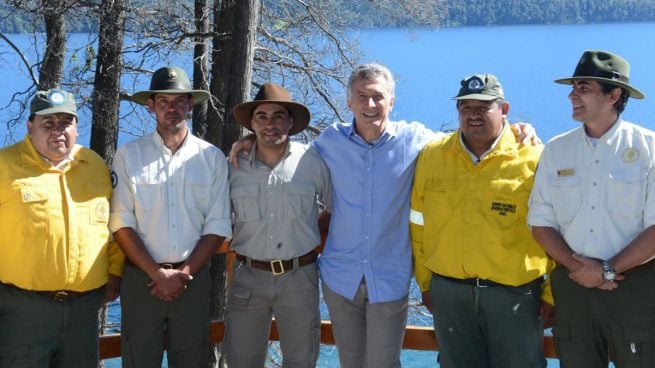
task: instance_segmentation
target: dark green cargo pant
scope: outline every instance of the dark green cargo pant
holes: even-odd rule
[[[655,268],[652,263],[625,274],[626,278],[619,282],[619,287],[612,291],[606,291],[595,288],[591,289],[580,286],[569,278],[567,270],[559,266],[551,274],[553,292],[556,306],[553,332],[555,339],[557,353],[562,368],[604,368],[608,366],[608,351],[618,368],[655,368]]]

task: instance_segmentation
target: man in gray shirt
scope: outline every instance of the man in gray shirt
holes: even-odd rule
[[[320,202],[329,207],[332,191],[329,170],[318,154],[307,145],[289,141],[289,136],[303,131],[310,121],[309,110],[303,105],[292,101],[288,91],[278,85],[267,83],[262,86],[254,101],[237,105],[233,110],[236,120],[256,134],[256,142],[247,156],[239,156],[239,167],[231,167],[229,176],[234,223],[234,232],[231,247],[240,262],[235,270],[228,298],[226,325],[226,357],[231,368],[264,366],[265,362],[271,318],[274,314],[279,332],[284,367],[314,367],[318,356],[320,340],[320,319],[316,247],[321,243],[318,224]]]

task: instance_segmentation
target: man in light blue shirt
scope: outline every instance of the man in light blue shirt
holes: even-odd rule
[[[352,124],[335,124],[326,129],[314,143],[330,170],[333,180],[333,209],[327,241],[319,262],[325,300],[330,314],[341,367],[400,367],[400,355],[407,315],[409,285],[412,274],[412,260],[409,242],[409,198],[416,160],[420,151],[426,144],[440,136],[419,123],[395,122],[387,120],[394,103],[394,80],[389,70],[380,64],[367,64],[356,67],[350,77],[348,85],[348,106],[355,116]]]

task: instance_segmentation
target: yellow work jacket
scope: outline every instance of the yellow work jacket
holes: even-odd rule
[[[123,254],[115,242],[111,242],[108,228],[109,204],[112,189],[107,166],[99,156],[89,149],[76,145],[72,152],[72,160],[61,172],[39,156],[28,135],[24,140],[16,144],[0,149],[0,235],[0,282],[30,290],[53,291],[60,290],[87,291],[100,287],[107,282],[109,272],[119,277],[122,273]]]
[[[469,154],[462,146],[459,130],[443,139],[425,147],[418,159],[411,198],[410,230],[413,249],[415,276],[422,292],[428,290],[432,273],[460,279],[481,278],[512,286],[522,285],[544,275],[553,265],[541,246],[534,240],[526,222],[529,197],[538,160],[543,147],[517,144],[511,129],[505,128],[495,147],[475,165]],[[541,297],[552,304],[549,287]]]

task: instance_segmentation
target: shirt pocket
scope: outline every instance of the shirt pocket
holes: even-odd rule
[[[161,208],[163,199],[162,192],[162,184],[155,184],[137,183],[135,186],[135,194],[134,198],[135,202],[135,212],[139,213],[148,212],[155,210],[159,210]]]
[[[43,187],[30,183],[20,183],[17,193],[20,197],[19,200],[21,204],[25,218],[24,225],[24,235],[26,239],[32,239],[37,234],[45,235],[49,233],[48,198],[49,198],[48,191]]]
[[[206,215],[208,211],[210,204],[212,189],[212,182],[213,178],[208,175],[205,177],[200,177],[196,176],[187,178],[184,184],[184,198],[185,202],[184,205],[189,208],[196,208]]]
[[[249,184],[231,188],[231,192],[230,194],[236,223],[242,223],[256,221],[261,219],[259,201],[259,184]]]
[[[285,184],[285,190],[287,197],[287,216],[291,219],[310,219],[316,216],[318,211],[317,200],[317,195],[313,185],[309,183],[293,182],[289,182]]]
[[[644,209],[646,198],[646,181],[648,174],[646,170],[636,165],[632,167],[623,167],[615,168],[610,171],[607,187],[607,208],[610,213],[625,216],[640,217]]]
[[[430,221],[438,229],[442,226],[452,217],[452,213],[456,206],[457,197],[455,191],[458,183],[456,178],[432,178],[427,180],[425,184],[423,205],[424,209],[423,216],[426,221]]]
[[[109,217],[109,200],[111,193],[111,189],[108,184],[92,183],[87,183],[84,188],[86,200],[84,205],[88,207],[89,224],[107,224]]]
[[[559,222],[564,223],[570,223],[578,212],[581,206],[582,197],[581,196],[581,185],[579,176],[549,176],[548,181],[553,197],[553,208]]]

